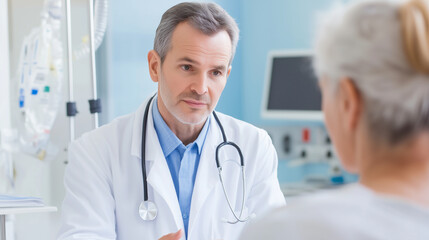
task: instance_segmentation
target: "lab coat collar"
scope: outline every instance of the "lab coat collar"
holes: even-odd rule
[[[150,162],[155,160],[159,158],[158,153],[155,149],[159,147],[162,151],[159,141],[158,137],[154,128],[154,125],[152,111],[153,106],[156,96],[151,103],[149,107],[146,131],[146,161]],[[132,136],[131,155],[136,157],[141,161],[141,155],[142,133],[142,127],[145,109],[149,101],[150,96],[137,110],[134,115],[133,127]],[[165,159],[164,158],[163,154],[161,159]]]
[[[179,145],[183,145],[182,143],[172,131],[164,120],[159,111],[157,102],[157,98],[154,98],[154,102],[151,108],[153,118],[154,122],[154,127],[161,145],[161,147],[163,151],[165,157],[168,157]]]
[[[148,111],[148,115],[146,131],[146,148],[145,155],[146,160],[147,182],[167,203],[176,223],[177,229],[182,228],[183,230],[183,220],[181,214],[180,208],[175,189],[169,169],[160,145],[158,137],[154,128],[154,124],[153,120],[152,111]],[[135,114],[133,125],[133,130],[131,154],[141,160],[142,127],[144,113],[148,100],[146,100],[144,104],[141,105]],[[152,102],[149,109],[153,108],[153,100]],[[149,201],[151,197],[149,194]]]
[[[194,231],[196,223],[195,224],[196,219],[200,219],[208,216],[197,216],[205,211],[201,211],[201,210],[207,198],[213,189],[219,181],[217,168],[215,159],[216,147],[223,141],[219,126],[218,125],[214,118],[210,116],[212,120],[209,124],[210,124],[204,145],[201,155],[196,177],[195,184],[193,191],[190,214],[188,233],[188,238],[193,239],[192,235]]]
[[[133,124],[132,137],[131,151],[131,155],[137,157],[140,161],[141,159],[141,153],[142,133],[142,128],[144,113],[146,106],[147,105],[150,98],[147,98],[143,104],[141,104],[137,111],[134,114]],[[151,118],[152,117],[148,117],[148,123]],[[149,116],[151,116],[151,111],[149,111]]]

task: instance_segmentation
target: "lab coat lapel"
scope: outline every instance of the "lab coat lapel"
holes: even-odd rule
[[[148,115],[146,141],[146,159],[148,167],[147,180],[149,185],[166,201],[168,206],[174,217],[175,222],[178,228],[183,228],[183,221],[181,215],[180,207],[178,201],[175,189],[169,169],[161,147],[159,141],[157,134],[154,128],[153,118],[152,115],[152,111],[150,110]],[[152,106],[149,108],[152,109]]]
[[[222,141],[220,130],[214,117],[211,117],[210,125],[201,155],[196,178],[194,187],[193,192],[191,205],[189,227],[190,227],[188,236],[190,236],[195,228],[195,224],[197,224],[196,218],[197,218],[203,206],[205,201],[213,189],[219,181],[215,158],[215,154],[216,148]]]

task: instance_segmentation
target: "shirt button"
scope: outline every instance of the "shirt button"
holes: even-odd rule
[[[185,213],[186,214],[182,214],[182,217],[185,219],[189,218],[187,217],[189,216]]]

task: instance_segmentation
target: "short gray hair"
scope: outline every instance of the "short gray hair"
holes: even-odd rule
[[[231,63],[234,57],[239,37],[239,31],[236,21],[221,7],[214,3],[205,3],[185,2],[176,5],[167,10],[163,15],[156,32],[154,43],[154,50],[161,56],[161,61],[162,63],[171,47],[171,40],[173,32],[179,23],[187,21],[196,29],[207,35],[211,35],[223,30],[227,32],[231,40],[232,50],[230,62]]]
[[[341,78],[350,77],[364,99],[365,109],[364,116],[373,137],[392,145],[408,138],[419,132],[429,130],[429,75],[417,69],[407,58],[408,50],[404,50],[404,32],[401,11],[404,5],[397,1],[375,0],[357,2],[347,6],[339,5],[330,12],[318,18],[320,25],[316,36],[314,66],[319,78],[326,78],[336,89]],[[426,64],[426,69],[429,69],[429,65]]]

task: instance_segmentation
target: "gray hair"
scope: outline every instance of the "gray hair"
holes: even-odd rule
[[[377,139],[393,145],[424,130],[429,130],[429,76],[427,72],[429,65],[424,62],[425,71],[419,70],[409,59],[409,49],[404,48],[404,36],[409,34],[408,29],[404,28],[404,16],[401,15],[405,4],[397,1],[374,0],[356,2],[348,6],[338,6],[318,20],[320,24],[316,36],[314,66],[318,76],[326,78],[334,87],[332,91],[336,89],[341,78],[350,77],[364,99],[364,118],[368,124],[372,136]],[[422,33],[417,31],[412,37],[420,38]],[[411,26],[416,32],[416,22],[411,22]],[[427,41],[423,41],[426,46],[422,49],[427,50]],[[422,52],[420,47],[415,53]],[[426,22],[425,32],[429,28]],[[422,8],[417,11],[427,11]],[[428,55],[428,50],[423,55]]]
[[[162,63],[171,47],[171,40],[173,32],[179,23],[187,21],[196,29],[207,35],[211,35],[223,30],[227,32],[231,40],[232,50],[230,62],[230,65],[234,57],[239,37],[239,31],[236,21],[221,7],[214,3],[205,3],[185,2],[176,5],[167,10],[163,15],[156,32],[154,44],[154,50],[161,56],[161,61]]]

